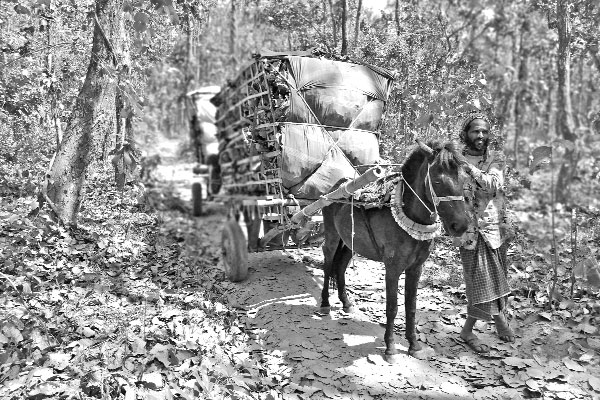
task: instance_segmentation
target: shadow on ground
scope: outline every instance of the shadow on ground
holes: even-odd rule
[[[478,398],[473,393],[478,389],[458,376],[455,369],[449,368],[445,360],[450,351],[445,351],[432,360],[418,360],[407,355],[407,341],[397,334],[398,347],[401,351],[398,364],[391,365],[383,360],[384,343],[383,338],[384,328],[376,318],[373,323],[373,307],[384,306],[384,299],[377,290],[371,290],[376,303],[357,298],[357,306],[363,309],[351,315],[341,312],[341,303],[333,304],[332,314],[325,316],[316,313],[322,285],[322,270],[313,262],[302,262],[310,259],[303,250],[257,252],[250,255],[250,274],[248,280],[233,286],[228,298],[231,305],[246,312],[246,326],[257,346],[264,346],[269,351],[279,351],[283,352],[290,368],[292,384],[287,386],[289,398],[348,398],[411,398],[439,399]],[[427,341],[438,348],[448,345],[455,348],[457,354],[465,350],[462,346],[450,339],[448,332],[434,332],[435,328],[427,334],[438,339]],[[421,325],[428,326],[429,320],[439,318],[439,312],[421,312]],[[403,320],[403,310],[398,315],[397,323]],[[508,394],[506,388],[500,388],[503,394]],[[398,325],[399,333],[403,334],[402,327]],[[488,390],[486,394],[491,396],[495,393]]]

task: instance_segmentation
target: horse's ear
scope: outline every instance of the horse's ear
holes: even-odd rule
[[[433,149],[417,138],[415,140],[421,149],[427,153],[431,156],[432,156],[435,154]]]

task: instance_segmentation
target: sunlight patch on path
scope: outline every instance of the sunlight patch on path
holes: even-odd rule
[[[250,275],[247,281],[234,285],[235,289],[227,295],[230,303],[247,312],[247,328],[258,336],[257,343],[263,345],[267,351],[282,350],[289,367],[291,384],[285,387],[292,399],[297,394],[310,395],[310,399],[331,398],[353,398],[368,399],[375,396],[386,399],[401,398],[411,392],[427,398],[466,398],[468,384],[458,378],[452,391],[442,387],[448,380],[449,376],[444,374],[431,363],[408,356],[405,339],[397,340],[400,352],[398,364],[390,365],[383,358],[384,345],[383,338],[384,328],[377,323],[373,323],[365,313],[361,312],[349,315],[341,311],[341,304],[333,302],[331,315],[316,314],[322,279],[322,271],[314,266],[307,265],[294,258],[293,252],[272,251],[250,254]]]

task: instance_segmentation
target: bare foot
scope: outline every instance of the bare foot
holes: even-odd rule
[[[471,349],[477,353],[489,353],[489,346],[481,342],[477,336],[473,332],[467,333],[462,333],[461,331],[460,337]]]
[[[507,342],[515,342],[515,337],[514,333],[511,329],[503,313],[496,315],[495,314],[494,319],[496,330],[498,335],[501,340]]]

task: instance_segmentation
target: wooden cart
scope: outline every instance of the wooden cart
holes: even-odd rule
[[[303,208],[338,188],[350,178],[360,176],[379,160],[378,131],[393,79],[390,71],[367,65],[332,60],[314,52],[292,53],[265,53],[254,57],[233,80],[229,81],[212,100],[217,107],[217,121],[219,148],[218,167],[219,183],[210,185],[213,198],[226,204],[229,211],[222,235],[223,262],[229,279],[237,282],[247,277],[247,252],[319,243],[323,235],[322,219],[315,207],[310,217],[298,218]]]

